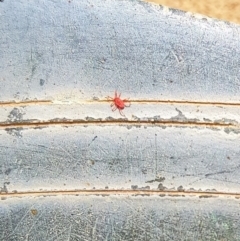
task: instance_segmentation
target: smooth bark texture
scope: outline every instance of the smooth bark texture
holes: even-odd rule
[[[240,75],[240,45],[239,26],[210,19],[148,3],[132,0],[86,0],[76,1],[58,0],[40,1],[6,0],[0,2],[0,182],[0,240],[192,240],[239,240],[239,217],[240,179],[239,174],[240,108],[239,85]],[[131,106],[122,110],[122,116],[118,110],[112,112],[107,96],[113,97],[116,89],[122,99],[130,99]]]

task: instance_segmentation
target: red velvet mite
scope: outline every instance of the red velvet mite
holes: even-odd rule
[[[122,110],[126,107],[130,107],[131,104],[129,100],[127,99],[122,99],[120,98],[121,94],[120,92],[118,96],[117,91],[115,91],[115,95],[113,99],[112,97],[107,97],[108,99],[113,101],[112,105],[111,103],[112,111],[115,111],[117,108],[119,111],[119,112],[122,116],[126,116],[122,113]],[[129,104],[126,104],[127,103]]]

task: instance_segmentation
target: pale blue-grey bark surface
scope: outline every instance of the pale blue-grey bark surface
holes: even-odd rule
[[[240,181],[239,174],[240,105],[239,84],[240,76],[240,26],[135,0],[31,0],[0,0],[0,195],[0,240],[6,241],[17,240],[210,240],[240,240],[239,228]],[[122,98],[130,98],[131,106],[123,110],[124,117],[118,111],[112,112],[106,96],[114,97],[115,90],[122,93]]]

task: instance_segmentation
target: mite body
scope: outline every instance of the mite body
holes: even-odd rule
[[[112,105],[111,103],[112,111],[116,111],[114,110],[118,109],[120,114],[123,116],[125,116],[122,111],[125,107],[130,107],[131,104],[129,100],[127,99],[121,99],[120,96],[121,98],[121,93],[117,94],[117,91],[115,91],[115,94],[114,98],[110,97],[107,97],[108,99],[113,101]]]

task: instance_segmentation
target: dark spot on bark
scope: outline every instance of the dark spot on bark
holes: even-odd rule
[[[177,189],[177,191],[182,192],[186,189],[183,188],[183,186],[179,186]]]
[[[9,167],[5,172],[6,176],[7,175],[11,172],[11,169]]]
[[[22,137],[22,133],[20,132],[24,129],[22,128],[7,128],[5,129],[8,134],[13,136],[20,137],[18,138]]]
[[[0,193],[5,192],[3,193],[8,193],[8,190],[6,185],[9,185],[11,183],[9,182],[4,182],[3,187],[0,187]]]
[[[201,198],[211,198],[215,196],[207,195],[202,195],[198,197]]]
[[[103,194],[100,196],[105,197],[109,196],[109,194]]]
[[[166,189],[165,185],[164,187],[162,183],[161,182],[158,186],[158,190],[163,191]]]
[[[45,82],[45,80],[44,79],[40,79],[40,86],[43,86]]]
[[[146,187],[136,188],[139,190],[150,190],[150,186],[144,186]]]
[[[133,185],[130,187],[134,190],[137,190],[138,189],[138,185]]]
[[[165,179],[165,177],[158,177],[154,179],[149,181],[146,181],[146,183],[160,182],[163,182]]]
[[[193,188],[189,188],[188,191],[197,191]]]
[[[23,119],[23,113],[17,108],[13,108],[13,110],[9,113],[8,117],[10,121],[18,121]]]
[[[34,216],[38,214],[38,211],[35,209],[31,209],[32,216],[33,214]]]

